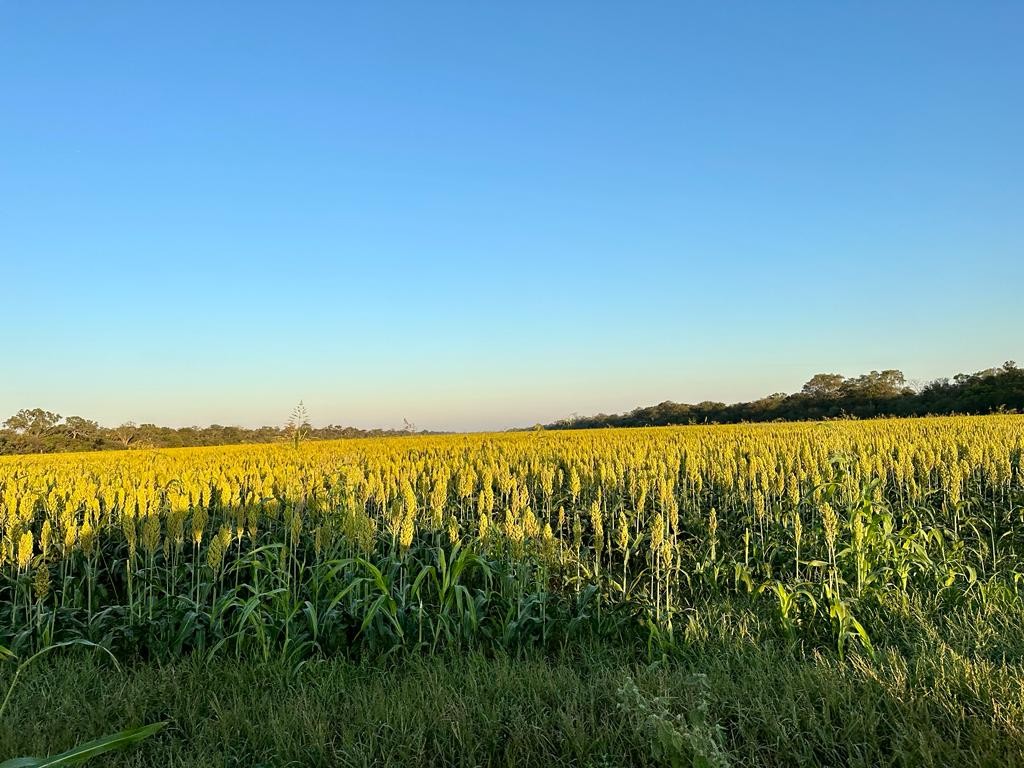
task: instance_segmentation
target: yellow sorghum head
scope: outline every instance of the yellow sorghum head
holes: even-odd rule
[[[822,523],[827,544],[830,550],[834,549],[838,534],[838,519],[836,514],[832,507],[829,503],[825,502],[821,506]]]
[[[22,533],[19,539],[17,554],[17,563],[19,570],[25,570],[30,563],[33,555],[34,541],[32,532],[30,530]]]
[[[540,530],[540,526],[532,507],[528,505],[525,509],[523,516],[523,532],[526,537],[532,539],[538,537]]]
[[[195,545],[198,546],[202,543],[206,524],[208,519],[208,515],[204,506],[197,506],[194,510],[191,521],[192,537]]]
[[[40,547],[44,559],[47,559],[52,539],[52,527],[49,519],[45,519],[41,528],[40,543]]]
[[[627,552],[629,545],[629,523],[624,509],[620,509],[617,525],[617,543],[619,550],[623,553]]]
[[[399,544],[402,551],[407,550],[410,546],[413,539],[415,527],[414,518],[414,514],[407,514],[402,517],[399,533]]]
[[[664,522],[661,513],[654,515],[651,525],[650,538],[650,544],[652,552],[658,552],[664,540],[665,529]]]

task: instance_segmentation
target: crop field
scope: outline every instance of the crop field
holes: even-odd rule
[[[563,680],[565,698],[593,696],[588,712],[618,730],[575,745],[554,703],[543,711],[570,764],[825,764],[936,763],[1014,764],[1024,749],[1024,639],[1021,591],[1024,587],[1024,416],[998,416],[388,438],[272,445],[0,458],[0,647],[19,660],[58,644],[82,641],[83,648],[62,647],[0,714],[0,760],[36,748],[67,747],[73,738],[3,725],[5,717],[64,676],[116,664],[84,643],[97,644],[130,670],[177,669],[180,676],[245,675],[261,666],[284,680],[322,680],[370,669],[430,677],[445,659],[521,670],[540,687],[588,666],[601,685],[585,695]],[[254,734],[234,753],[214,752],[217,765],[291,753],[297,764],[348,764],[373,759],[401,762],[382,745],[307,736],[262,750]],[[476,754],[461,735],[459,745],[440,741],[405,758],[456,763],[527,762],[540,753],[494,742]],[[171,720],[158,740],[215,738],[173,707],[170,696],[126,715]],[[786,664],[804,676],[802,704],[777,676]],[[830,701],[826,693],[854,681],[848,700]],[[857,720],[875,705],[885,723]],[[755,688],[751,677],[761,664],[773,664]]]

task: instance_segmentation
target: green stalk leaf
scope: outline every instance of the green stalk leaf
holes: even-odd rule
[[[60,766],[77,766],[94,757],[135,744],[155,734],[167,725],[166,721],[126,730],[91,741],[54,756],[44,758],[26,757],[16,758],[0,763],[0,768],[48,768]]]

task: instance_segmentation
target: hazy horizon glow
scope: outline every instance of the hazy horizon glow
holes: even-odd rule
[[[739,401],[796,389],[815,372],[861,373],[895,366],[920,381],[1024,359],[1024,141],[1024,6],[1006,3],[815,6],[753,4],[683,6],[410,4],[352,7],[313,3],[296,10],[236,3],[157,6],[113,3],[56,7],[6,4],[0,14],[0,418],[27,406],[114,423],[280,425],[301,398],[316,424],[399,427],[404,417],[429,430],[499,429],[662,402]]]

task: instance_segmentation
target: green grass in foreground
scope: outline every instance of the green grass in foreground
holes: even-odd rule
[[[22,677],[0,730],[0,760],[23,754],[51,754],[114,730],[162,720],[172,721],[168,728],[140,746],[99,760],[104,766],[425,766],[531,765],[544,766],[679,765],[1024,766],[1024,676],[1019,662],[965,656],[944,642],[910,658],[883,650],[875,663],[854,654],[840,662],[834,655],[798,654],[783,647],[711,639],[686,646],[677,658],[648,665],[642,654],[603,644],[551,657],[487,657],[477,654],[410,659],[389,665],[333,660],[310,662],[296,674],[272,665],[227,660],[207,665],[194,656],[168,665],[138,663],[121,674],[102,656],[76,650],[41,662]],[[9,670],[0,681],[6,691]]]

